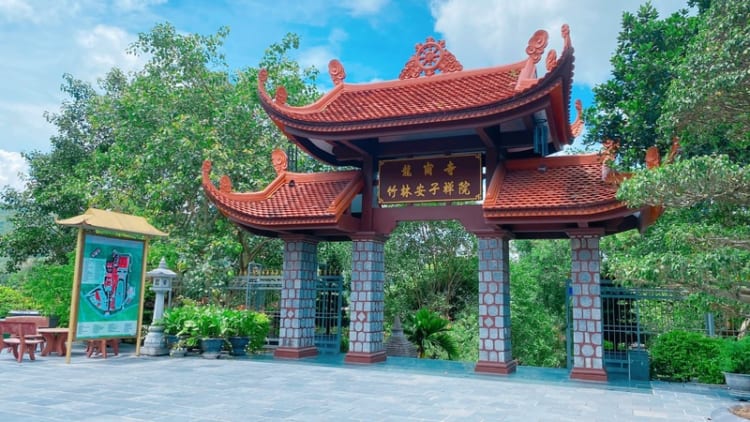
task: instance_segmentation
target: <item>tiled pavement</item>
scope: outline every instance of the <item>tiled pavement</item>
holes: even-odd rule
[[[315,358],[302,361],[281,361],[268,358],[206,360],[196,356],[181,358],[134,356],[132,346],[123,345],[120,356],[86,358],[80,346],[75,347],[70,365],[56,355],[18,364],[7,351],[0,354],[0,372],[3,382],[0,388],[0,422],[29,421],[325,421],[707,421],[736,403],[723,388],[686,384],[650,383],[630,384],[626,382],[602,384],[569,381],[566,371],[521,367],[516,374],[506,377],[474,374],[470,364],[391,358],[385,363],[365,366],[345,365],[341,356]]]

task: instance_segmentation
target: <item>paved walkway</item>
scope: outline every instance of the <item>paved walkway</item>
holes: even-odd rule
[[[475,375],[468,364],[389,358],[388,363],[366,366],[344,365],[340,357],[326,357],[302,361],[281,361],[268,358],[207,360],[201,358],[135,357],[131,346],[123,345],[120,356],[106,358],[86,358],[80,345],[74,349],[71,364],[56,355],[18,364],[7,351],[0,354],[0,373],[4,382],[0,390],[0,422],[27,421],[314,421],[700,421],[708,421],[713,413],[737,404],[723,388],[686,384],[651,383],[631,384],[613,383],[604,385],[569,381],[566,371],[522,367],[510,377]]]

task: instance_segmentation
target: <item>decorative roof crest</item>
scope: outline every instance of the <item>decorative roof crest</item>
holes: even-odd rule
[[[219,190],[224,193],[231,193],[232,189],[232,184],[230,179],[227,175],[223,175],[220,179],[219,186]]]
[[[570,29],[568,24],[563,24],[561,30],[561,34],[564,40],[564,51],[566,51],[570,48],[572,48],[572,44],[570,36]]]
[[[423,74],[426,76],[432,76],[438,71],[445,73],[455,72],[463,70],[463,66],[458,61],[453,54],[446,49],[444,40],[437,41],[432,37],[427,37],[425,43],[418,43],[415,47],[415,53],[407,62],[399,77],[400,80],[417,78]]]
[[[275,102],[280,105],[283,105],[287,103],[288,94],[284,86],[279,86],[276,90],[274,98]]]
[[[282,173],[286,172],[288,159],[286,153],[281,149],[277,149],[272,150],[271,158],[272,164],[278,176],[282,174]]]
[[[346,74],[343,66],[339,60],[334,59],[330,61],[328,67],[330,76],[335,86],[342,84],[346,76]]]
[[[556,49],[552,49],[548,52],[546,60],[546,68],[547,72],[550,72],[557,64],[557,54],[555,50]]]
[[[544,51],[548,44],[549,34],[544,30],[537,30],[532,36],[529,40],[526,52],[530,60],[535,64],[539,62]]]
[[[578,137],[582,133],[584,125],[583,116],[582,103],[580,99],[575,100],[575,106],[577,114],[575,121],[571,125],[571,131],[574,137]]]

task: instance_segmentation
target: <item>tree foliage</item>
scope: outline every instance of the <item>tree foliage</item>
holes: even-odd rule
[[[51,263],[64,263],[66,254],[75,246],[72,230],[60,228],[53,219],[81,214],[90,206],[144,216],[157,227],[169,233],[169,237],[154,243],[151,256],[154,261],[165,255],[171,267],[183,274],[183,280],[208,288],[244,271],[250,261],[271,258],[280,253],[279,243],[248,234],[221,217],[202,192],[200,171],[203,160],[212,159],[215,173],[230,175],[236,190],[261,190],[274,174],[270,160],[271,149],[289,145],[263,112],[257,97],[257,67],[230,72],[221,51],[228,29],[222,28],[214,35],[182,34],[169,24],[158,24],[149,32],[141,34],[128,52],[148,59],[143,68],[128,75],[114,68],[102,78],[97,89],[69,75],[64,75],[63,91],[71,98],[63,102],[60,112],[46,116],[58,129],[48,153],[35,151],[26,155],[30,170],[25,191],[6,189],[2,195],[2,205],[14,211],[10,219],[14,229],[0,238],[1,255],[9,255],[12,270],[29,257],[43,257]],[[299,46],[299,37],[289,34],[268,49],[259,64],[269,70],[269,86],[284,84],[291,104],[309,103],[319,95],[315,87],[317,72],[313,69],[303,69],[287,55]]]
[[[662,114],[669,87],[676,74],[675,66],[684,59],[690,40],[695,36],[699,17],[690,15],[687,10],[681,10],[661,20],[657,11],[651,3],[647,1],[636,13],[624,12],[617,47],[610,61],[612,66],[612,78],[594,88],[595,102],[585,113],[587,132],[584,142],[589,145],[613,139],[620,145],[618,156],[625,166],[644,162],[646,150],[658,141],[657,122]],[[670,144],[668,140],[658,142],[662,151],[666,152]]]
[[[607,269],[618,279],[630,282],[678,285],[710,293],[724,299],[737,299],[750,274],[750,248],[747,240],[749,236],[750,177],[748,171],[748,129],[745,105],[750,99],[747,59],[749,53],[750,7],[745,1],[727,0],[713,3],[696,17],[696,34],[685,42],[683,59],[674,64],[657,123],[661,143],[666,144],[672,136],[679,136],[683,151],[675,162],[648,171],[639,170],[619,188],[618,197],[632,206],[652,205],[665,207],[664,215],[641,237],[619,236],[608,256]]]

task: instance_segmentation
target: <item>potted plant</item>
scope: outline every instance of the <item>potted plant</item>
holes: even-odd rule
[[[733,397],[743,399],[750,399],[750,337],[745,337],[738,340],[730,340],[725,342],[721,351],[720,358],[720,366],[724,374],[726,383]]]
[[[161,321],[164,327],[164,332],[167,343],[167,347],[171,349],[180,339],[178,335],[184,330],[185,322],[191,318],[194,308],[190,306],[181,306],[166,309],[163,314]]]
[[[223,328],[226,326],[223,321],[223,310],[215,305],[199,306],[195,317],[195,329],[194,334],[200,341],[200,346],[203,358],[212,359],[218,358],[223,347],[225,334]]]
[[[229,352],[233,356],[246,356],[246,348],[250,340],[250,333],[248,327],[253,321],[248,311],[237,309],[225,309],[223,315],[224,329],[224,333],[227,337],[227,340],[231,347]]]

